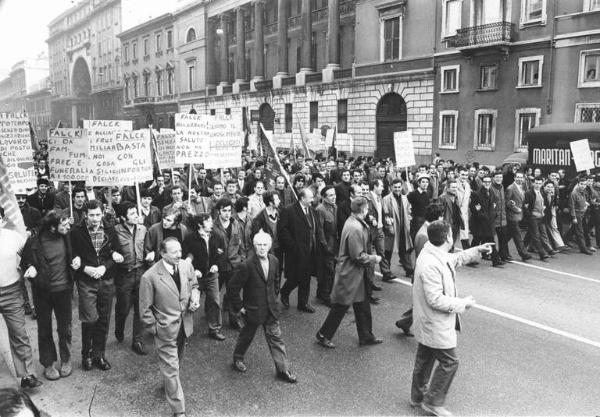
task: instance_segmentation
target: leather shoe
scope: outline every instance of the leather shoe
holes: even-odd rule
[[[540,255],[540,259],[541,261],[545,261],[546,259],[550,258],[550,255],[544,254],[545,255]]]
[[[297,378],[289,371],[285,371],[287,372],[278,372],[277,374],[277,378],[285,382],[290,383],[295,383],[297,382]]]
[[[84,371],[88,371],[92,369],[93,366],[91,357],[88,355],[82,355],[82,367]]]
[[[209,332],[209,336],[214,339],[218,341],[224,341],[226,338],[221,332],[220,330],[214,330]]]
[[[331,302],[329,298],[322,297],[316,296],[317,300],[328,307],[332,306],[331,305]]]
[[[587,250],[581,250],[581,253],[588,255],[593,255],[593,251],[592,253],[591,251],[586,249]]]
[[[392,274],[388,275],[384,275],[382,278],[382,281],[385,282],[389,282],[397,278],[397,276]]]
[[[137,354],[143,356],[148,354],[144,348],[144,345],[140,342],[134,342],[131,347],[132,350]]]
[[[423,410],[432,414],[439,417],[451,417],[454,415],[442,406],[435,406],[422,402],[421,407]]]
[[[243,361],[239,359],[235,360],[234,360],[232,365],[234,369],[242,373],[246,372],[247,371],[247,367]]]
[[[282,293],[280,295],[281,302],[284,307],[289,308],[290,306],[289,299],[289,295]]]
[[[335,348],[335,346],[332,342],[319,332],[316,333],[316,338],[319,344],[324,347],[327,348],[331,349]]]
[[[399,320],[395,322],[396,327],[397,327],[403,331],[404,335],[408,336],[412,336],[412,334],[410,332],[410,326],[407,327],[407,326],[402,323],[402,320]]]
[[[369,298],[369,302],[374,305],[378,305],[379,304],[380,298],[375,297],[371,296]]]
[[[306,305],[300,306],[299,305],[298,310],[303,312],[310,313],[315,313],[316,310],[309,304],[304,304]]]
[[[373,283],[371,285],[371,289],[374,291],[382,291],[382,287],[379,286]]]
[[[532,256],[528,254],[523,254],[521,257],[522,260],[525,261],[526,261],[532,258]]]
[[[102,356],[95,358],[92,359],[92,364],[97,368],[104,371],[107,371],[111,369],[111,366],[107,360]]]
[[[371,345],[375,345],[383,343],[383,340],[379,338],[374,337],[369,339],[359,341],[359,345],[362,346]]]
[[[36,376],[32,374],[26,376],[21,379],[21,388],[36,388],[42,385],[43,383],[39,380],[38,380]]]

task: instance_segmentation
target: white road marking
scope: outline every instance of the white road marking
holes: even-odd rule
[[[598,348],[600,348],[600,342],[595,341],[572,333],[561,330],[530,320],[508,313],[506,313],[496,309],[477,304],[472,307],[481,310],[511,320],[551,333],[561,336]],[[392,280],[392,282],[399,283],[412,288],[412,283],[397,278]],[[375,272],[376,275],[383,276],[379,273]],[[558,271],[548,270],[552,272],[556,272]]]
[[[579,275],[561,271],[555,270],[548,268],[527,263],[523,262],[515,261],[509,261],[511,263],[527,267],[536,269],[561,275],[569,276],[570,277],[575,278],[600,284],[600,280],[598,280]]]

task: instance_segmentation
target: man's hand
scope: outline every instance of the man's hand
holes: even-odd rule
[[[199,308],[200,304],[200,292],[197,290],[192,290],[189,308],[190,312],[194,312]]]
[[[149,262],[153,262],[155,258],[155,252],[153,251],[147,254],[145,258],[145,261]]]
[[[476,304],[476,302],[473,296],[468,296],[464,298],[463,299],[465,303],[465,308],[468,309]]]
[[[193,271],[195,272],[195,277],[198,279],[202,278],[202,274],[201,271],[197,270]]]
[[[106,272],[106,267],[102,265],[96,268],[96,270],[98,275],[98,279],[100,279]]]
[[[481,205],[479,204],[477,204],[474,206],[477,211],[480,211],[481,209]]]
[[[494,243],[484,243],[484,244],[477,246],[477,249],[480,253],[489,254],[492,252],[492,246],[496,244]]]
[[[212,265],[209,271],[211,273],[217,273],[218,271],[218,266],[216,265]]]
[[[70,217],[69,218],[69,222],[72,226],[75,222],[74,217],[72,216]]]
[[[381,262],[382,259],[381,256],[377,255],[375,255],[375,263],[377,263],[377,264]]]
[[[83,271],[84,273],[93,278],[96,279],[98,278],[98,273],[96,267],[86,266]]]
[[[76,257],[72,260],[71,267],[72,268],[75,270],[79,269],[81,266],[81,261],[80,257]]]
[[[573,218],[572,221],[573,224],[577,224],[578,223],[577,218]]]
[[[112,254],[112,258],[115,263],[119,264],[124,262],[124,258],[121,254],[117,252],[113,252]]]
[[[36,277],[37,276],[37,272],[36,268],[32,265],[25,271],[24,276],[25,278],[32,279]]]

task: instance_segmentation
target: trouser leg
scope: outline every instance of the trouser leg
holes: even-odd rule
[[[336,304],[332,304],[330,308],[329,312],[326,318],[319,331],[322,335],[331,340],[336,332],[345,314],[350,306],[346,305]]]
[[[447,393],[453,380],[459,365],[457,356],[454,348],[450,349],[432,349],[433,355],[438,362],[438,365],[435,370],[431,380],[429,389],[425,395],[424,402],[425,402],[434,406],[443,406],[446,398]]]
[[[34,287],[33,290],[33,298],[34,304],[37,314],[36,318],[38,330],[38,339],[39,359],[41,364],[45,367],[51,366],[57,359],[57,353],[53,338],[52,317],[53,304],[51,299],[52,293],[46,290],[44,290]]]
[[[246,325],[240,330],[234,351],[233,356],[233,360],[243,360],[246,352],[253,340],[256,332],[258,328],[258,324],[246,322]]]
[[[330,294],[332,288],[335,271],[335,258],[332,256],[323,255],[325,256],[320,260],[320,265],[318,277],[317,297],[323,300],[329,300]]]
[[[509,252],[506,226],[495,227],[496,233],[498,237],[499,255],[502,260],[504,260],[510,257],[510,253]]]
[[[435,358],[430,348],[420,343],[418,345],[412,378],[411,391],[411,400],[417,403],[422,402],[427,391],[427,385],[429,382],[435,361]]]
[[[223,311],[228,311],[229,315],[229,319],[230,323],[234,323],[236,319],[235,316],[231,310],[229,301],[229,297],[227,291],[227,285],[233,274],[233,270],[229,271],[224,271],[219,273],[218,276],[219,286],[220,290],[225,286],[225,293],[222,299],[221,305]]]
[[[114,279],[116,296],[115,313],[115,336],[119,339],[124,337],[125,324],[130,310],[132,306],[132,289],[134,286],[133,280],[134,278],[131,273],[118,271],[118,276]]]
[[[412,258],[412,252],[401,249],[398,253],[400,262],[408,277],[414,273],[414,268]]]
[[[373,242],[375,249],[376,254],[381,257],[381,261],[379,265],[381,273],[384,278],[391,276],[391,267],[390,263],[391,255],[391,251],[389,260],[385,254],[385,237],[383,229],[378,229],[377,234]]]
[[[57,325],[58,341],[60,358],[62,363],[68,362],[71,358],[72,330],[72,290],[68,288],[68,290],[52,293],[54,314],[55,314]]]
[[[101,280],[99,284],[97,296],[97,304],[98,320],[93,324],[92,343],[92,357],[97,358],[104,355],[106,344],[114,294],[114,284],[112,279]]]
[[[507,241],[513,240],[517,250],[518,254],[522,257],[526,257],[527,254],[525,250],[521,233],[519,226],[518,221],[508,221],[508,225],[507,227],[508,233],[508,237]]]
[[[139,311],[139,290],[141,278],[143,274],[143,268],[139,268],[135,270],[134,279],[133,285],[131,289],[131,302],[133,309],[133,325],[132,342],[138,342],[143,343],[144,336],[142,323],[141,322]]]
[[[375,338],[372,332],[372,319],[370,305],[369,301],[367,300],[361,302],[353,303],[353,308],[355,316],[355,320],[359,341],[362,342]]]
[[[8,288],[0,291],[0,313],[3,317],[6,323],[11,351],[16,372],[18,377],[23,377],[34,373],[32,352],[30,342],[26,330],[22,291],[19,283]]]
[[[207,273],[209,274],[205,277],[200,278],[203,282],[205,294],[205,300],[204,309],[207,319],[209,331],[213,331],[220,330],[222,326],[221,305],[219,289],[219,273]]]
[[[277,371],[280,372],[287,372],[289,368],[285,344],[282,338],[282,333],[279,321],[270,315],[269,316],[263,326],[263,328],[266,340]]]
[[[155,344],[157,349],[159,361],[159,367],[163,378],[164,388],[167,400],[173,413],[185,413],[185,402],[184,395],[180,380],[179,371],[179,363],[180,359],[178,353],[178,344],[177,339],[166,341],[155,337]]]
[[[311,274],[302,272],[299,274],[298,285],[298,307],[300,307],[308,304],[309,301],[310,289]]]

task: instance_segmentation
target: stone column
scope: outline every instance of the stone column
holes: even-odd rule
[[[311,72],[312,70],[311,66],[312,48],[312,25],[311,0],[302,0],[301,15],[302,44],[301,59],[301,72]]]
[[[287,39],[288,33],[288,25],[287,6],[288,0],[278,0],[278,75],[288,75],[288,43]]]
[[[216,63],[217,63],[215,54],[216,34],[217,25],[214,19],[207,19],[206,23],[207,27],[206,38],[206,51],[207,55],[206,66],[206,84],[207,88],[213,88],[217,85],[216,74]]]
[[[340,68],[339,37],[339,0],[328,0],[328,42],[327,46],[328,64],[323,70],[323,82],[332,82],[334,79],[334,71],[339,70]]]
[[[78,111],[77,104],[72,104],[71,107],[71,121],[72,119],[71,127],[73,128],[77,128],[78,126]]]
[[[258,0],[254,3],[255,9],[255,30],[254,34],[255,42],[255,69],[254,80],[262,80],[265,74],[264,67],[264,35],[263,31],[264,21],[264,0]]]
[[[220,74],[220,85],[229,85],[229,43],[228,24],[230,21],[230,16],[226,13],[221,14],[221,24],[222,32],[221,39]]]
[[[236,46],[235,67],[235,82],[239,84],[246,81],[245,66],[245,15],[244,10],[241,6],[236,9],[236,34],[237,42]]]

